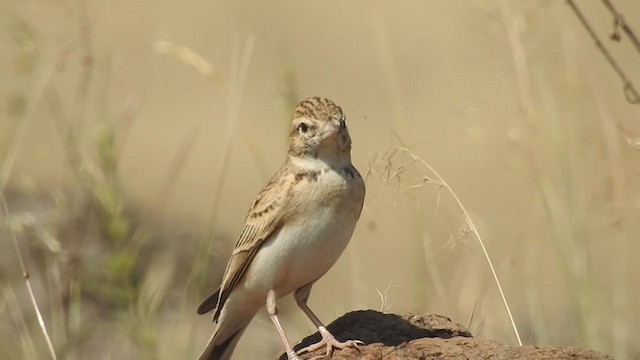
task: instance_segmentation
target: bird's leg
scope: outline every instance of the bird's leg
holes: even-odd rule
[[[275,292],[272,288],[268,293],[266,301],[266,308],[271,319],[274,324],[285,347],[288,359],[291,360],[300,360],[296,353],[289,344],[284,331],[281,325],[277,316],[278,312],[277,303],[277,297]]]
[[[350,340],[343,342],[338,341],[326,328],[318,318],[307,305],[307,301],[313,284],[309,284],[295,291],[294,296],[297,304],[313,323],[317,328],[323,339],[318,342],[297,351],[298,354],[315,351],[323,347],[327,349],[324,358],[330,358],[334,348],[343,349],[347,347],[354,347],[359,350],[359,345],[363,345],[363,342],[358,340]]]

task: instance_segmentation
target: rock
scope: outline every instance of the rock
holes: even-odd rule
[[[595,360],[614,359],[604,354],[575,347],[538,347],[534,346],[512,347],[496,341],[477,339],[472,337],[468,330],[446,317],[433,314],[420,315],[410,314],[404,315],[386,314],[371,310],[349,312],[328,325],[329,330],[340,341],[358,339],[364,343],[359,350],[352,348],[334,351],[331,359],[336,360],[358,359],[365,360],[391,360],[410,359],[423,360],[454,359],[458,360],[476,359],[509,360],[568,359]],[[296,351],[320,340],[321,336],[317,332],[301,340],[295,347]],[[301,360],[307,360],[323,355],[325,350],[321,349],[315,352],[301,355]],[[287,360],[286,354],[281,354],[279,360]]]

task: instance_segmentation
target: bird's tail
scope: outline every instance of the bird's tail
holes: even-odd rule
[[[221,317],[218,322],[215,330],[206,347],[197,359],[199,360],[230,360],[233,352],[243,333],[256,313],[254,313],[242,319],[224,319],[224,313]]]

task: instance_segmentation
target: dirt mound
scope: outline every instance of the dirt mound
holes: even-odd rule
[[[327,326],[340,342],[351,339],[359,339],[366,344],[360,347],[360,351],[350,348],[333,352],[332,359],[362,359],[366,360],[425,359],[525,359],[529,360],[544,359],[569,359],[600,360],[613,358],[601,353],[574,347],[537,347],[533,346],[513,347],[494,341],[473,338],[467,329],[445,317],[433,314],[420,315],[410,314],[405,315],[385,314],[372,310],[363,310],[347,313]],[[295,348],[297,350],[321,340],[318,332],[302,340]],[[300,360],[307,360],[324,354],[324,348],[316,352],[302,355]],[[282,354],[279,359],[286,360],[286,355]]]

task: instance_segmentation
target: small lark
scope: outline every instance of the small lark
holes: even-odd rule
[[[256,313],[265,305],[285,347],[289,360],[300,359],[289,343],[278,319],[277,299],[293,292],[297,304],[319,330],[323,340],[297,352],[302,353],[326,347],[326,357],[331,357],[333,348],[356,347],[360,342],[356,340],[338,342],[307,305],[312,286],[333,266],[349,242],[361,212],[365,195],[364,181],[351,162],[351,142],[342,109],[330,100],[320,97],[311,97],[300,102],[296,108],[289,138],[288,157],[284,164],[260,192],[249,211],[244,226],[228,263],[220,288],[203,302],[197,310],[200,315],[214,310],[215,330],[199,360],[225,360],[230,358],[242,334]]]

